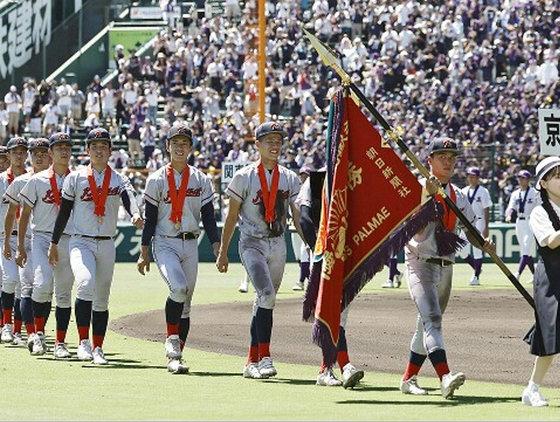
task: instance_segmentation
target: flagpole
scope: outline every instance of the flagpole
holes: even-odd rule
[[[335,53],[326,45],[304,28],[303,29],[307,37],[325,64],[335,70],[341,78],[343,84],[347,85],[350,89],[380,124],[387,133],[390,139],[397,144],[400,149],[421,173],[424,177],[429,178],[430,174],[427,168],[421,163],[413,152],[408,147],[404,140],[400,137],[355,84],[351,80],[349,75],[343,70]],[[474,237],[481,247],[485,241],[480,233],[460,210],[457,206],[446,194],[442,187],[439,187],[438,193],[444,200],[446,204],[456,215],[462,223],[466,230]],[[488,252],[488,254],[533,309],[535,309],[534,299],[521,284],[505,264],[495,251]]]

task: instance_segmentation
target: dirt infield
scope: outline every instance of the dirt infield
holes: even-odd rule
[[[534,359],[522,339],[533,323],[532,310],[517,292],[510,290],[465,290],[453,292],[443,323],[447,354],[452,371],[464,371],[468,378],[492,382],[525,384],[530,376]],[[347,327],[350,356],[354,364],[366,370],[393,373],[402,373],[406,364],[410,339],[415,325],[416,310],[409,296],[401,290],[362,295],[353,302]],[[249,327],[251,304],[246,302],[235,302],[222,304],[193,306],[192,323],[187,346],[201,350],[240,356],[240,368],[244,364],[249,340]],[[275,361],[316,365],[320,364],[320,349],[311,342],[311,324],[301,322],[301,300],[279,299],[274,315],[272,353]],[[163,342],[165,330],[163,310],[127,316],[112,322],[111,329],[123,335]],[[545,381],[546,386],[560,387],[560,377],[553,377],[560,367],[560,362],[556,359]],[[435,376],[432,366],[427,362],[420,375]]]

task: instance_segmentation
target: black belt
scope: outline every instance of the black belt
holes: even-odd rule
[[[99,240],[113,240],[113,237],[111,236],[93,236],[80,234],[76,234],[75,236],[85,238]]]
[[[176,238],[184,240],[193,240],[198,238],[198,235],[190,232],[184,232],[180,233],[176,236],[173,237]]]
[[[15,231],[12,231],[11,235],[13,236],[17,236],[18,235],[18,231],[17,230],[13,230]]]
[[[525,220],[525,217],[518,217],[518,220]]]
[[[437,258],[430,258],[425,261],[426,262],[438,265],[442,267],[446,267],[454,264],[453,262],[445,259]]]

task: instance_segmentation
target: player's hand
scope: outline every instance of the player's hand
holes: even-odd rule
[[[216,265],[217,268],[220,273],[226,273],[228,270],[228,266],[229,262],[228,260],[227,253],[223,254],[224,253],[219,253],[217,258]]]
[[[145,275],[145,273],[150,271],[150,259],[149,254],[145,253],[141,251],[141,252],[137,261],[137,268],[139,272],[141,275]]]
[[[495,245],[491,238],[489,237],[488,237],[484,239],[485,241],[481,248],[483,251],[487,253],[491,253],[495,251]]]
[[[215,257],[217,258],[219,256],[220,246],[221,248],[221,244],[220,242],[216,242],[212,244],[213,250],[213,252]]]
[[[132,224],[138,229],[142,229],[144,225],[144,221],[140,215],[141,214],[135,213],[132,217]]]
[[[8,239],[8,241],[4,243],[3,251],[3,255],[7,260],[11,260],[12,256],[12,253],[11,246]]]
[[[433,175],[431,175],[426,181],[426,189],[430,195],[432,195],[436,194],[441,186],[441,183],[437,177]]]
[[[18,247],[18,252],[17,250],[15,261],[16,259],[16,263],[19,267],[24,268],[25,264],[27,261],[27,253],[24,248],[20,249]]]
[[[57,265],[59,259],[58,252],[58,245],[53,243],[51,243],[49,247],[48,254],[48,260],[50,264],[54,267]]]
[[[511,221],[511,217],[509,216],[508,216],[505,218],[505,222],[508,223],[512,222]]]

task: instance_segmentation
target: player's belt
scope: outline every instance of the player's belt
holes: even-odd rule
[[[12,231],[11,235],[13,236],[17,236],[18,235],[18,231],[17,230],[13,230],[15,231]]]
[[[518,217],[518,220],[525,220],[525,217]]]
[[[173,237],[176,238],[184,240],[193,240],[198,238],[198,235],[194,233],[188,232],[184,232],[180,233],[176,236]]]
[[[438,265],[442,267],[446,267],[454,264],[453,262],[445,259],[437,258],[430,258],[425,260],[425,262],[426,262]]]
[[[93,236],[81,234],[76,234],[73,236],[84,238],[99,240],[113,240],[113,237],[111,236]]]

